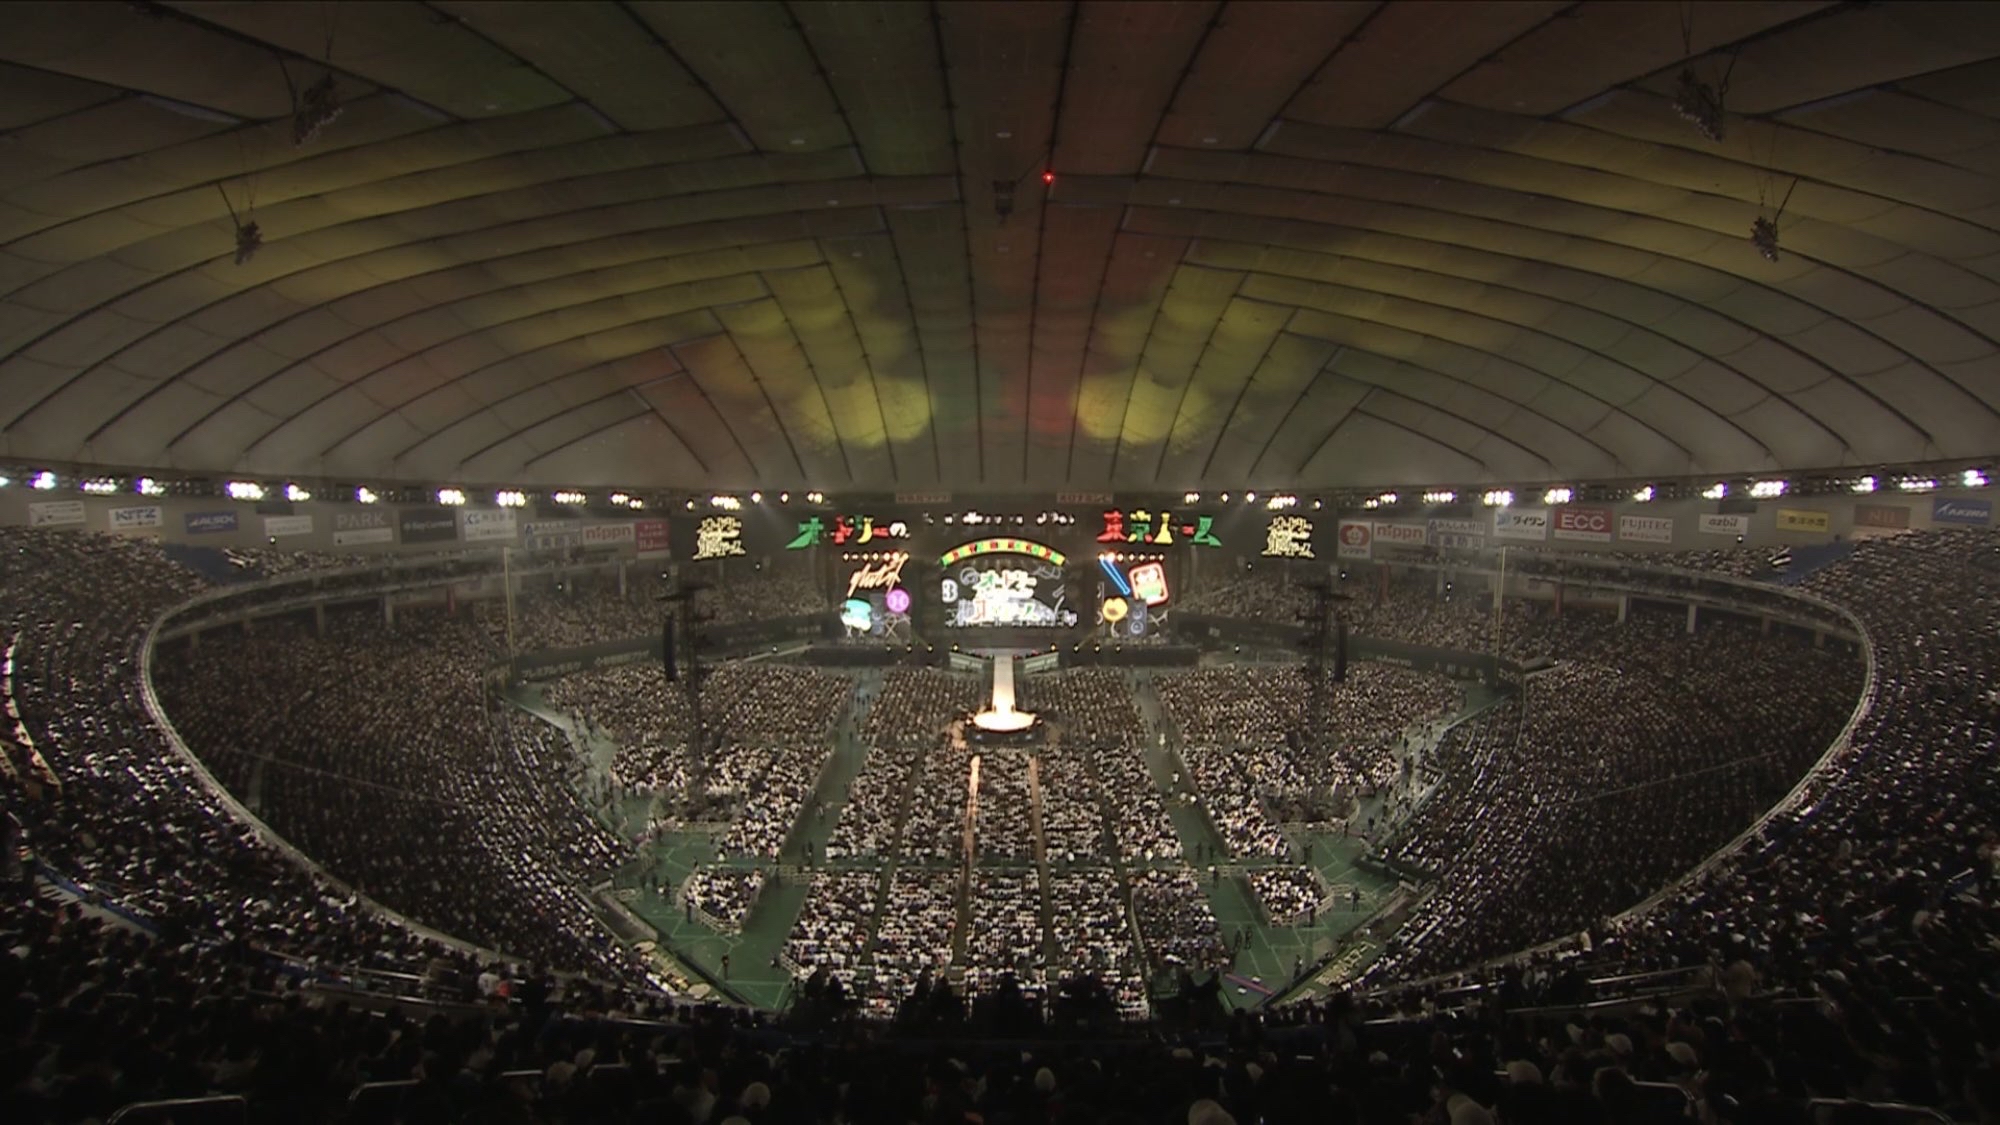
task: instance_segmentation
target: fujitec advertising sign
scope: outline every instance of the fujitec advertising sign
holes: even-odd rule
[[[1671,543],[1673,538],[1674,522],[1673,518],[1631,515],[1623,515],[1619,517],[1618,538],[1623,541],[1665,544]]]
[[[1604,508],[1576,507],[1566,505],[1553,510],[1553,534],[1556,539],[1605,543],[1611,541],[1614,523],[1612,510]]]

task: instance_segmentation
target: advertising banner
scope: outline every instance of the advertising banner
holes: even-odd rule
[[[158,504],[111,509],[108,514],[110,529],[114,531],[133,530],[160,527],[163,522],[163,510]]]
[[[394,532],[388,512],[379,510],[363,510],[365,511],[336,513],[333,517],[333,543],[338,546],[347,546],[390,543],[394,542]]]
[[[1604,543],[1611,541],[1613,528],[1613,514],[1611,509],[1568,506],[1564,505],[1553,510],[1553,536],[1558,539]]]
[[[664,520],[640,520],[633,524],[636,545],[639,555],[654,555],[667,553],[669,546],[669,523]]]
[[[1749,528],[1749,517],[1745,515],[1729,515],[1706,513],[1698,517],[1698,531],[1703,534],[1730,536],[1740,536],[1747,535]]]
[[[397,527],[400,540],[405,544],[431,543],[451,541],[457,539],[457,524],[453,512],[447,508],[401,509],[397,514]]]
[[[1673,518],[1630,515],[1623,515],[1619,517],[1618,537],[1625,541],[1666,544],[1672,542],[1674,522]]]
[[[1339,558],[1358,559],[1370,559],[1372,555],[1372,531],[1370,523],[1358,521],[1340,521],[1338,528],[1338,540],[1337,553]]]
[[[1854,525],[1860,527],[1899,530],[1907,529],[1910,525],[1911,509],[1903,505],[1857,504],[1854,510]]]
[[[1933,500],[1932,522],[1983,526],[1992,523],[1992,501],[1982,499],[1957,499],[1940,497]]]
[[[1824,511],[1791,509],[1780,509],[1775,514],[1777,531],[1785,531],[1823,533],[1830,530],[1830,514]]]
[[[1454,518],[1432,518],[1428,522],[1429,543],[1435,547],[1457,550],[1483,550],[1486,542],[1486,525],[1481,520]]]
[[[1495,510],[1493,528],[1494,537],[1503,539],[1540,541],[1548,538],[1550,521],[1548,509],[1525,509],[1501,508]]]
[[[615,546],[635,542],[635,526],[630,522],[592,525],[581,529],[581,543],[587,547]]]
[[[230,533],[237,531],[239,526],[238,513],[233,511],[186,512],[183,520],[186,533],[192,535]]]
[[[1290,559],[1314,559],[1314,525],[1310,517],[1296,515],[1276,515],[1267,522],[1265,543],[1261,553],[1263,557]]]
[[[511,509],[501,508],[497,509],[460,509],[458,514],[461,537],[468,542],[484,542],[514,540],[519,534],[516,513]]]
[[[1408,548],[1422,548],[1427,544],[1428,538],[1426,527],[1419,525],[1376,522],[1371,530],[1375,545]]]
[[[37,527],[85,523],[85,508],[81,500],[30,503],[30,525]]]
[[[265,517],[264,522],[264,534],[269,538],[274,538],[307,535],[312,533],[314,524],[313,516],[308,515]]]

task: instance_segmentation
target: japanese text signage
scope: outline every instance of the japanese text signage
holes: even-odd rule
[[[1203,515],[1177,521],[1170,511],[1162,510],[1156,513],[1146,509],[1129,510],[1107,509],[1102,512],[1103,529],[1096,538],[1096,542],[1113,543],[1130,542],[1169,546],[1178,540],[1189,544],[1208,547],[1222,547],[1221,541],[1213,533],[1214,516]]]
[[[1824,533],[1830,529],[1830,514],[1824,511],[1792,509],[1781,509],[1776,510],[1775,523],[1777,530],[1816,533]]]
[[[909,539],[909,526],[902,520],[878,520],[873,516],[834,515],[830,524],[818,515],[799,521],[795,535],[786,545],[786,549],[804,549],[824,544],[840,546],[858,546],[885,539]]]
[[[739,517],[727,515],[709,515],[701,518],[695,527],[693,549],[690,560],[697,561],[746,555],[747,551],[743,541],[743,522]]]
[[[1315,559],[1313,537],[1314,531],[1312,519],[1297,515],[1280,515],[1272,518],[1267,524],[1265,544],[1262,553],[1264,557],[1279,558]]]
[[[1544,540],[1548,537],[1550,524],[1549,513],[1547,509],[1530,509],[1496,508],[1494,514],[1493,533],[1496,538],[1522,540]]]

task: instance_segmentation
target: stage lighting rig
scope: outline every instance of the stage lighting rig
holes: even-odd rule
[[[1706,140],[1719,143],[1723,140],[1725,129],[1725,112],[1723,102],[1726,91],[1726,81],[1721,87],[1713,87],[1699,79],[1691,67],[1682,70],[1677,81],[1673,104],[1675,111],[1685,120],[1689,121]]]
[[[1750,237],[1750,241],[1762,257],[1773,263],[1779,261],[1779,238],[1775,222],[1760,215],[1753,221]]]
[[[302,92],[295,92],[292,122],[295,147],[304,147],[317,139],[325,127],[333,123],[341,114],[343,107],[333,74],[329,72]],[[290,86],[290,77],[288,72],[287,82]]]

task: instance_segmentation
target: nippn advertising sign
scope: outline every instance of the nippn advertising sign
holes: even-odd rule
[[[1552,510],[1553,536],[1558,539],[1594,542],[1608,542],[1612,539],[1613,515],[1611,509],[1563,506]]]

